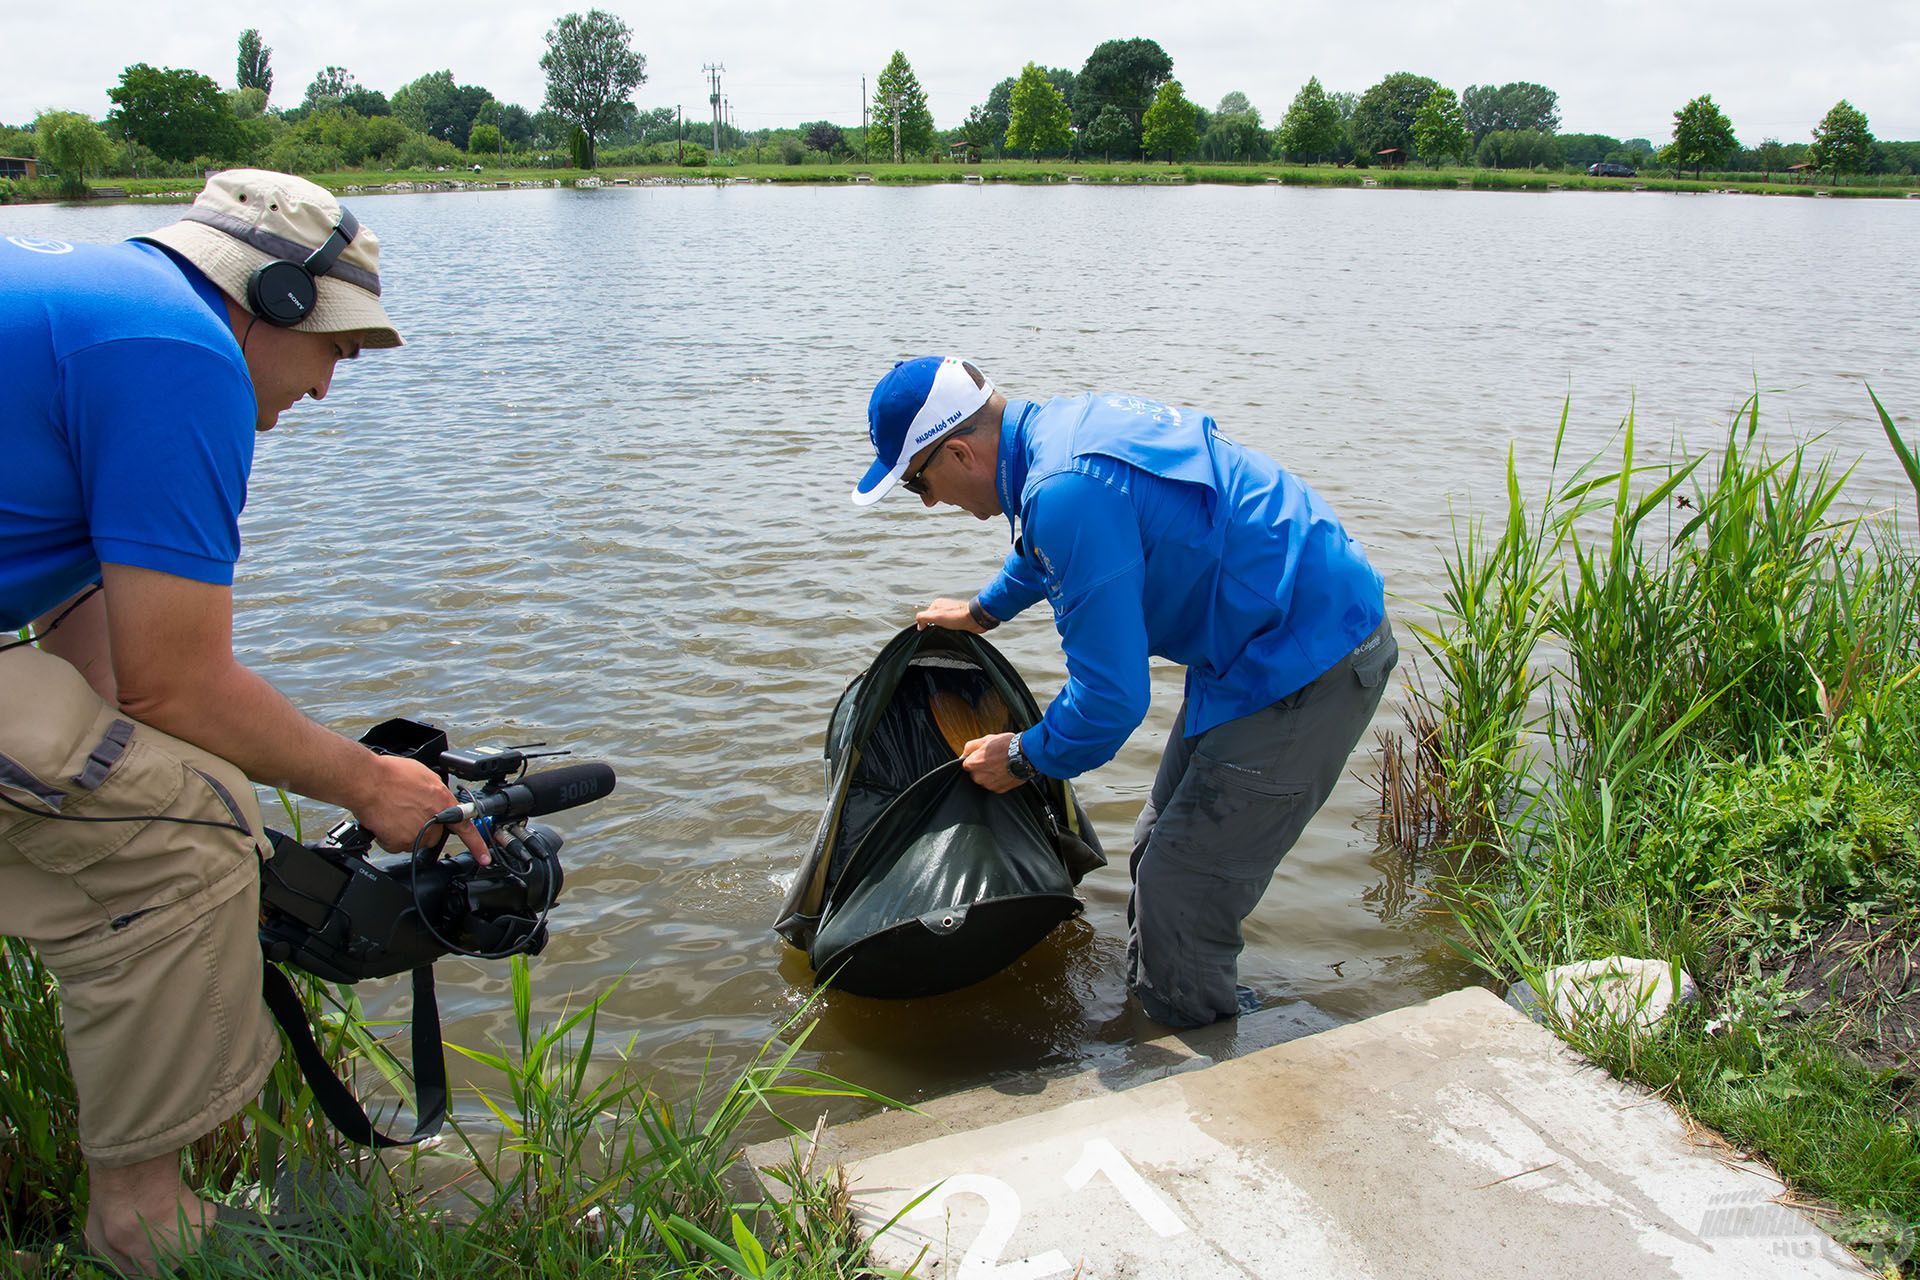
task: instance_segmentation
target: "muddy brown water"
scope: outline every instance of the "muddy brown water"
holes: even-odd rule
[[[261,445],[245,519],[236,644],[243,657],[320,720],[350,733],[393,713],[435,720],[463,745],[557,742],[615,765],[622,783],[609,801],[561,817],[568,883],[534,979],[538,1013],[548,1018],[617,980],[600,1032],[678,1096],[707,1068],[726,1078],[804,1005],[810,975],[769,926],[824,803],[821,739],[839,691],[925,598],[976,589],[1005,551],[1004,531],[898,497],[862,513],[846,501],[863,459],[865,395],[889,361],[933,350],[971,356],[1015,397],[1122,388],[1208,409],[1231,435],[1274,454],[1327,495],[1385,573],[1404,655],[1441,594],[1450,515],[1499,503],[1508,448],[1537,483],[1570,395],[1569,454],[1601,448],[1633,409],[1642,441],[1710,446],[1757,385],[1769,433],[1815,435],[1862,466],[1849,492],[1864,505],[1914,504],[1875,423],[1863,383],[1910,425],[1920,410],[1913,299],[1920,296],[1920,204],[1701,196],[1299,190],[750,187],[367,196],[356,207],[383,238],[387,297],[410,345],[343,367],[327,400],[298,406]],[[1085,882],[1086,911],[998,978],[940,999],[888,1002],[829,995],[814,1012],[805,1063],[909,1100],[1128,1054],[1123,979],[1126,842],[1178,702],[1179,672],[1157,667],[1153,713],[1115,761],[1079,784],[1115,865]],[[1249,922],[1242,977],[1304,1029],[1370,1016],[1474,981],[1425,914],[1416,876],[1373,837],[1370,750],[1364,750]],[[504,965],[451,960],[440,972],[448,1038],[474,1046],[512,1038]],[[0,234],[111,241],[171,219],[171,209],[130,204],[96,208],[0,207]],[[1064,677],[1055,633],[1040,610],[994,634],[1044,702]],[[404,993],[389,983],[365,991],[375,1012],[402,1013]],[[1376,727],[1397,722],[1397,690]]]

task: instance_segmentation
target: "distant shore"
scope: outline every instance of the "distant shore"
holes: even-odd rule
[[[306,176],[337,193],[350,195],[567,187],[593,189],[746,184],[859,185],[993,184],[1139,186],[1236,185],[1538,192],[1560,191],[1743,194],[1815,198],[1920,198],[1920,184],[1855,186],[1814,181],[1755,181],[1724,174],[1697,179],[1650,175],[1606,179],[1577,173],[1482,169],[1407,169],[1258,165],[1171,165],[1138,163],[988,161],[972,165],[962,163],[797,165],[763,164],[685,168],[662,166],[592,170],[499,168],[319,173]],[[152,178],[91,184],[94,200],[189,200],[203,185],[200,178]]]

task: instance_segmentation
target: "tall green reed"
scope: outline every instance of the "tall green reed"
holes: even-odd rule
[[[73,1227],[73,1205],[83,1202],[86,1190],[85,1168],[78,1151],[76,1100],[65,1054],[56,983],[29,946],[16,940],[0,938],[0,1198],[0,1217],[16,1235],[57,1235]]]
[[[1496,535],[1476,516],[1459,523],[1438,624],[1416,630],[1440,689],[1413,693],[1439,757],[1430,772],[1457,821],[1432,844],[1461,856],[1454,865],[1473,887],[1462,920],[1482,959],[1496,961],[1516,943],[1558,959],[1631,938],[1703,952],[1723,943],[1724,918],[1695,917],[1690,899],[1725,887],[1671,858],[1671,836],[1719,804],[1709,770],[1744,761],[1761,762],[1847,730],[1861,750],[1885,750],[1892,733],[1914,743],[1915,561],[1885,524],[1842,513],[1841,494],[1851,470],[1812,455],[1812,442],[1771,453],[1763,436],[1758,394],[1737,413],[1717,451],[1646,461],[1637,456],[1632,412],[1610,448],[1562,475],[1566,406],[1543,491],[1528,500],[1509,460],[1506,524]],[[1495,852],[1476,881],[1468,853]]]

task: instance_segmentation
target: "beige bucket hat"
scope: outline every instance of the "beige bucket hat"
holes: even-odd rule
[[[340,204],[330,192],[306,179],[270,171],[237,168],[213,175],[180,221],[134,238],[165,246],[191,262],[230,297],[249,312],[247,280],[261,264],[276,260],[303,262],[326,241],[340,220]],[[363,224],[329,272],[317,278],[317,298],[312,311],[293,328],[307,332],[359,334],[368,349],[402,346],[402,338],[380,303],[379,238]]]

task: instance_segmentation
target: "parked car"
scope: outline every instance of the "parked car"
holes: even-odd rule
[[[1591,176],[1616,177],[1631,177],[1636,176],[1636,172],[1632,167],[1622,164],[1606,162],[1599,162],[1590,166],[1587,172]]]

